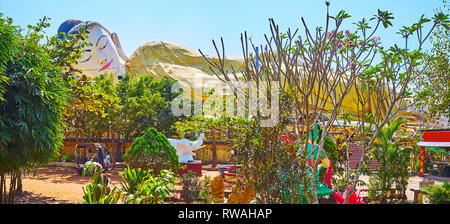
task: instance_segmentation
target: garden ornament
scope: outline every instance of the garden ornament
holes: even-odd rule
[[[193,151],[197,150],[204,147],[203,145],[202,147],[204,137],[204,133],[202,133],[199,138],[197,133],[196,135],[198,138],[198,140],[194,141],[189,140],[185,138],[181,139],[168,139],[168,140],[172,146],[176,149],[178,157],[180,163],[186,163],[193,162],[194,160],[193,155]]]
[[[319,181],[319,174],[322,168],[328,168],[327,173],[331,171],[331,163],[328,159],[325,153],[322,153],[319,158],[321,162],[315,174],[316,190],[317,196],[320,197],[333,194],[333,190],[328,187]],[[315,150],[313,154],[312,151],[311,139],[317,140],[318,134],[318,126],[316,123],[314,130],[310,135],[310,139],[307,150],[307,155],[311,154],[308,159],[309,163],[312,164],[312,156],[315,156],[316,159],[319,152],[319,150]],[[295,153],[295,148],[293,147],[291,138],[287,136],[281,136],[285,139],[286,143],[291,150],[290,152],[298,156],[303,154],[300,152]],[[304,203],[307,203],[307,198],[303,195],[299,195],[299,199]],[[289,198],[291,194],[282,194],[281,197]],[[285,171],[279,171],[282,176],[286,176]],[[311,176],[310,170],[306,170],[307,176]],[[298,186],[299,191],[303,191],[303,186]],[[309,191],[311,191],[311,187],[312,186],[308,185]],[[325,180],[330,182],[332,180]],[[282,178],[282,182],[285,178]],[[295,155],[293,158],[295,159]],[[329,178],[331,179],[331,175]]]
[[[213,200],[215,200],[223,202],[225,195],[225,189],[224,180],[222,176],[223,175],[216,175],[211,181],[210,187]]]
[[[364,204],[363,200],[361,199],[360,198],[360,193],[362,190],[360,189],[355,192],[352,192],[352,193],[349,198],[347,204]],[[335,199],[337,204],[343,204],[347,194],[351,189],[352,186],[350,185],[348,189],[345,191],[343,195],[339,192],[335,191],[333,191],[333,196]]]
[[[349,187],[344,193],[343,195],[339,192],[334,190],[332,186],[331,178],[332,176],[332,164],[330,161],[329,167],[324,177],[324,184],[333,190],[333,196],[335,199],[337,204],[343,204],[346,196],[347,194],[351,189],[351,184]],[[352,192],[352,193],[349,198],[347,204],[364,204],[363,200],[361,199],[360,198],[360,192],[363,191],[359,189],[355,192]]]

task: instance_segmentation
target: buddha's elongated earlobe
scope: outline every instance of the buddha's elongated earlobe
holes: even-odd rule
[[[128,58],[121,46],[119,39],[116,33],[111,33],[111,38],[113,41],[117,49],[119,55],[125,62],[128,61]]]

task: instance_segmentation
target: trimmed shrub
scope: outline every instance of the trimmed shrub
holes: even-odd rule
[[[164,169],[169,170],[177,171],[179,167],[178,157],[176,153],[176,149],[172,146],[168,140],[164,135],[153,128],[149,128],[144,135],[135,139],[132,144],[130,148],[128,148],[124,157],[125,161],[135,166],[139,167],[145,170],[151,170],[151,173],[155,174],[159,174],[159,171]]]

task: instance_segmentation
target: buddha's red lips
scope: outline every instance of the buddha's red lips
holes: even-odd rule
[[[111,61],[101,68],[99,71],[100,72],[109,68],[111,65],[113,61],[112,59]]]

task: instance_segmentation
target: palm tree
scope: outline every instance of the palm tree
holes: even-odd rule
[[[375,141],[374,141],[372,153],[381,165],[376,169],[377,179],[377,189],[374,191],[382,191],[378,196],[383,204],[388,199],[389,193],[395,183],[396,190],[397,188],[402,194],[403,201],[406,199],[406,188],[409,176],[408,170],[408,166],[410,149],[403,146],[402,142],[397,141],[395,134],[406,121],[400,119],[395,120],[389,125],[385,127],[379,132]]]

